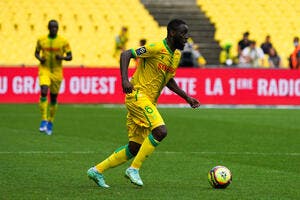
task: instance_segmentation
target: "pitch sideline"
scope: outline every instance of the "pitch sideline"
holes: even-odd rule
[[[263,156],[300,156],[300,153],[296,152],[276,153],[255,152],[204,152],[206,151],[198,152],[185,152],[167,151],[156,151],[155,154],[193,154],[212,155],[217,155],[215,154],[224,155],[253,155],[258,156],[256,155]],[[69,151],[71,152],[65,151],[15,151],[17,152],[11,151],[0,151],[0,154],[97,154],[100,152],[94,151]]]

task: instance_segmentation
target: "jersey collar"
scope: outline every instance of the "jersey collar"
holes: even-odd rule
[[[54,39],[57,38],[57,34],[55,37],[50,37],[50,34],[48,34],[48,38],[50,39]]]
[[[169,52],[169,53],[173,55],[174,53],[170,48],[167,43],[165,38],[163,41],[163,43],[164,45]]]

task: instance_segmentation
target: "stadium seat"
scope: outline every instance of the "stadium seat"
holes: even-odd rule
[[[148,42],[161,40],[165,35],[165,31],[160,28],[157,23],[144,7],[139,0],[116,0],[112,1],[96,0],[66,0],[62,1],[52,0],[2,0],[0,3],[0,32],[2,48],[0,51],[0,65],[36,65],[37,61],[34,57],[34,50],[37,38],[48,33],[47,24],[50,19],[58,19],[60,27],[59,33],[68,39],[70,43],[74,57],[71,62],[65,62],[65,65],[81,66],[118,67],[118,59],[113,57],[114,49],[114,40],[123,25],[127,26],[129,30],[129,36],[128,47],[136,47],[141,38],[146,38]]]
[[[199,6],[216,26],[216,32],[215,37],[219,42],[221,44],[231,40],[234,49],[237,49],[237,43],[241,38],[243,32],[248,31],[250,32],[250,39],[256,40],[258,45],[263,42],[266,35],[270,35],[274,45],[282,59],[284,66],[288,67],[287,59],[288,55],[292,52],[293,48],[292,41],[294,36],[299,36],[300,28],[296,19],[300,19],[300,14],[299,10],[300,6],[300,1],[294,0],[280,1],[282,0],[267,1],[269,0],[246,1],[226,0],[228,1],[216,0],[196,0]]]

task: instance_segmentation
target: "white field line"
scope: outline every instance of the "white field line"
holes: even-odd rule
[[[184,152],[166,151],[158,151],[154,153],[163,154],[191,154],[210,155],[218,155],[216,154],[223,155],[239,155],[244,156],[242,155],[248,156],[246,155],[265,156],[300,156],[300,153],[296,152],[290,153],[273,153],[253,152],[203,152]],[[69,151],[71,152],[63,151],[16,151],[18,152],[10,151],[0,151],[0,154],[47,154],[97,154],[100,152],[94,151]]]
[[[225,105],[227,104],[222,105],[208,104],[204,104],[199,107],[199,108],[208,109],[212,108],[216,108],[225,109],[225,108],[230,109],[235,109],[233,108],[242,109],[300,109],[300,106],[298,105],[238,105],[240,104],[234,105]],[[86,108],[125,108],[125,105],[123,104],[72,104],[73,107]],[[157,106],[160,108],[188,108],[191,107],[187,104],[158,104]]]
[[[255,152],[187,152],[186,153],[190,154],[194,154],[211,155],[218,155],[216,154],[223,155],[253,155],[270,156],[300,156],[300,153],[295,152],[293,153],[273,153]],[[158,152],[156,153],[173,154],[177,154],[181,153],[183,154],[186,152],[173,152],[166,151],[164,152]]]

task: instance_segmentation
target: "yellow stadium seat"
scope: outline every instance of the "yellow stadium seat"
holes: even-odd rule
[[[299,10],[300,6],[300,1],[296,0],[288,0],[284,1],[280,0],[268,1],[270,0],[246,1],[229,0],[225,1],[219,0],[197,0],[198,5],[215,24],[216,28],[216,32],[215,37],[221,44],[229,40],[233,42],[235,46],[241,38],[243,32],[248,31],[250,32],[250,39],[256,40],[259,45],[264,39],[267,34],[271,35],[272,41],[280,56],[282,56],[283,64],[287,67],[287,59],[286,59],[292,50],[292,41],[294,36],[299,36],[300,30],[297,19],[300,19],[300,14]]]
[[[37,38],[48,33],[47,24],[50,19],[57,19],[59,22],[59,34],[65,36],[69,41],[75,58],[71,62],[67,62],[66,65],[82,66],[109,66],[118,67],[118,59],[113,57],[115,36],[119,33],[122,26],[128,26],[129,32],[129,38],[128,47],[136,46],[141,38],[145,38],[149,41],[154,41],[161,40],[165,35],[164,31],[162,35],[161,29],[139,0],[116,0],[112,1],[96,0],[66,0],[62,1],[52,0],[0,0],[0,39],[2,47],[0,54],[0,64],[15,65],[23,64],[28,65],[34,65],[38,63],[34,56],[34,50]]]

